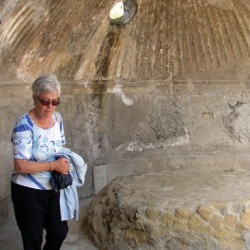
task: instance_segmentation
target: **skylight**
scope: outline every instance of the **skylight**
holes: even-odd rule
[[[137,5],[135,0],[119,0],[121,1],[116,1],[114,5],[112,7],[109,14],[109,18],[112,25],[113,24],[117,25],[124,24],[128,22],[132,19],[135,14],[137,9]]]

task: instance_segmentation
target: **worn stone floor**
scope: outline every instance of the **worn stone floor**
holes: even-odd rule
[[[67,237],[63,244],[61,250],[97,250],[97,249],[89,240],[81,228],[82,228],[82,221],[83,217],[85,214],[86,208],[90,200],[91,199],[83,199],[85,200],[80,200],[80,211],[81,213],[78,221],[69,221],[69,232]],[[16,225],[16,223],[13,218],[13,220],[9,221],[5,228],[0,235],[0,249],[3,250],[23,250],[22,245],[21,236],[19,231]]]

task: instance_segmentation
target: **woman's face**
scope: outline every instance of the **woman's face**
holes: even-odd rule
[[[53,107],[53,103],[54,104],[58,104],[59,99],[57,93],[55,92],[41,92],[34,100],[35,109],[38,116],[39,116],[42,118],[47,118],[51,117],[56,107],[55,105]],[[46,102],[47,100],[47,104]]]

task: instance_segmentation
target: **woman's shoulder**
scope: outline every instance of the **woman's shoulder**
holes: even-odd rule
[[[31,121],[31,119],[28,113],[26,113],[22,115],[17,118],[16,123],[17,124],[29,124]]]
[[[26,113],[17,118],[17,120],[15,124],[15,128],[20,127],[26,127],[26,129],[30,128],[30,130],[33,126],[33,123],[29,115],[27,114],[29,113]]]
[[[57,111],[55,111],[54,114],[55,119],[58,121],[62,121],[62,117],[60,113]]]

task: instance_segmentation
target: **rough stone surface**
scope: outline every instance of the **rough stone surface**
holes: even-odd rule
[[[232,170],[228,168],[219,168],[213,167],[209,169],[201,166],[197,169],[186,169],[165,171],[160,173],[152,173],[116,178],[99,193],[92,201],[89,206],[86,218],[88,227],[88,234],[99,249],[171,249],[228,250],[249,249],[250,219],[249,180],[250,174],[249,169]]]
[[[61,2],[52,0],[41,1],[37,0],[3,0],[0,4],[0,65],[1,79],[29,79],[42,72],[53,72],[64,79],[80,81],[87,79],[133,79],[133,81],[159,79],[163,80],[168,78],[181,79],[249,79],[248,67],[249,63],[249,18],[250,10],[248,0],[196,0],[192,1],[156,0],[135,1],[137,5],[137,11],[134,17],[127,25],[118,27],[110,24],[108,16],[111,8],[115,2],[114,0],[102,0],[82,1],[78,0]]]

